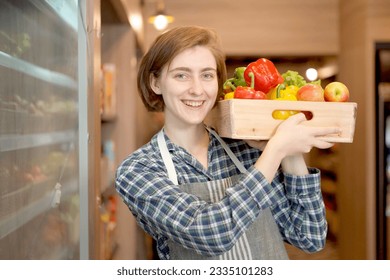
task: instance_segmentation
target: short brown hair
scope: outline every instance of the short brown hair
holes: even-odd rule
[[[176,55],[187,49],[197,46],[205,46],[210,50],[215,58],[217,67],[218,84],[219,92],[218,97],[222,92],[223,84],[226,79],[226,75],[225,55],[220,44],[219,38],[214,30],[197,26],[186,26],[174,28],[158,36],[148,51],[141,60],[137,78],[137,87],[144,104],[149,111],[160,112],[164,110],[164,102],[161,95],[155,94],[151,87],[151,74],[158,78],[161,74],[162,68],[173,60]]]

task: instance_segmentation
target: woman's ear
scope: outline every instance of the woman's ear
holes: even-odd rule
[[[152,89],[155,93],[155,94],[159,95],[163,94],[161,92],[159,80],[154,74],[150,74],[150,85]]]

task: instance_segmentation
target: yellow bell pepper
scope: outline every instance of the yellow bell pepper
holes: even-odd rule
[[[279,111],[275,111],[272,113],[272,117],[275,119],[280,120],[285,120],[290,117],[290,116],[295,114],[299,112],[295,111],[287,111],[277,110]]]
[[[284,84],[279,84],[279,85],[271,90],[267,95],[268,95],[268,99],[274,100],[287,97],[287,96],[291,95],[296,97],[299,87],[292,85],[286,87]]]
[[[291,85],[286,87],[284,84],[279,84],[279,85],[269,92],[269,98],[273,100],[293,101],[297,101],[296,94],[299,89],[297,86]],[[288,118],[290,116],[298,113],[298,111],[285,111],[277,110],[272,113],[273,118],[278,119],[284,120]]]
[[[296,96],[299,89],[299,87],[294,85],[290,85],[285,88],[287,89],[282,90],[282,95],[285,94],[290,94]]]
[[[235,98],[234,97],[234,91],[228,93],[226,93],[224,97],[224,100],[231,99]]]

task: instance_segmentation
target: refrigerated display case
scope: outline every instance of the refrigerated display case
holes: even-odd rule
[[[377,169],[376,203],[377,241],[377,259],[390,259],[390,43],[377,43],[376,46],[376,123],[376,161]]]
[[[48,0],[34,0],[24,1],[2,0],[0,4],[0,259],[80,259],[80,216],[79,135],[79,111],[84,109],[79,107],[78,48],[78,25],[79,9],[77,0],[62,1]]]

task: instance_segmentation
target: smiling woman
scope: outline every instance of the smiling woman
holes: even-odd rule
[[[305,119],[303,114],[294,115],[282,123],[268,143],[227,139],[222,139],[216,131],[204,124],[204,119],[213,107],[226,79],[225,58],[216,33],[212,30],[196,26],[175,28],[159,36],[141,61],[138,77],[138,89],[146,108],[151,111],[163,111],[165,115],[164,127],[151,141],[130,155],[118,168],[116,180],[117,191],[136,218],[140,226],[155,239],[159,258],[165,259],[287,259],[284,241],[307,252],[314,252],[323,249],[327,230],[324,206],[320,189],[320,176],[318,168],[307,168],[302,154],[308,152],[313,147],[328,148],[333,145],[317,137],[331,133],[337,133],[338,128],[313,128],[301,124]]]
[[[177,28],[169,32],[166,32],[165,36],[161,36],[157,38],[154,45],[145,56],[141,63],[138,75],[137,85],[143,101],[146,107],[150,111],[163,111],[164,105],[161,95],[157,95],[151,87],[151,79],[160,77],[164,66],[169,66],[176,55],[185,50],[187,50],[196,46],[204,46],[212,53],[215,64],[212,68],[216,70],[218,85],[218,89],[222,91],[222,85],[226,79],[226,75],[225,56],[220,47],[219,39],[215,33],[210,30],[203,30],[204,34],[197,33],[195,27],[192,31],[185,28]],[[182,40],[184,36],[186,40]]]
[[[152,75],[151,87],[157,95],[162,95],[164,103],[164,110],[166,121],[165,129],[167,132],[173,129],[170,124],[177,126],[179,123],[183,127],[188,127],[192,124],[201,124],[215,103],[218,92],[218,82],[217,77],[216,62],[210,50],[206,47],[200,46],[195,47],[185,50],[177,55],[170,63],[163,68],[159,77]]]

